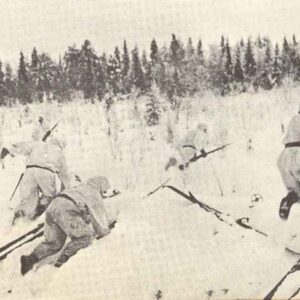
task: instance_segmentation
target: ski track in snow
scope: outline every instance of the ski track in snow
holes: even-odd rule
[[[175,136],[182,133],[186,125],[186,113],[181,111],[178,125],[174,123],[175,112],[164,112],[160,126],[150,128],[145,126],[143,116],[145,105],[144,100],[138,101],[139,116],[134,109],[134,101],[120,101],[113,105],[110,112],[111,126],[111,137],[107,136],[108,124],[102,104],[84,104],[80,101],[63,105],[53,104],[31,104],[28,116],[23,113],[25,107],[2,108],[1,139],[3,145],[19,141],[29,140],[34,121],[40,115],[45,115],[52,125],[60,120],[57,132],[67,138],[66,158],[71,170],[85,179],[96,174],[105,175],[122,194],[105,202],[111,215],[118,213],[116,226],[109,235],[81,251],[59,270],[48,264],[42,265],[24,277],[20,275],[19,256],[30,252],[39,240],[25,245],[0,262],[1,281],[0,286],[0,299],[156,299],[155,294],[161,291],[162,299],[212,299],[263,298],[299,258],[284,252],[285,229],[290,223],[279,221],[278,207],[285,190],[275,163],[282,148],[281,124],[286,125],[290,118],[297,110],[299,89],[291,89],[290,99],[285,102],[282,90],[220,98],[209,97],[189,100],[192,106],[189,124],[195,125],[200,121],[207,121],[210,143],[210,150],[225,143],[234,142],[225,150],[193,163],[183,172],[173,169],[166,173],[164,167],[168,159],[175,152],[167,143],[167,125],[171,126]],[[5,178],[0,186],[1,232],[1,246],[13,238],[9,225],[14,205],[18,202],[18,192],[12,202],[8,201],[24,165],[23,158],[5,159],[5,169],[0,170],[1,177]],[[149,197],[141,199],[170,177],[172,185],[186,192],[190,191],[201,201],[235,218],[250,217],[250,225],[269,234],[270,239],[238,226],[231,227],[168,189],[161,189]],[[277,299],[291,296],[299,287],[300,272],[294,274],[287,285],[281,287],[276,294]],[[263,201],[251,208],[251,196],[256,193],[263,195]],[[221,198],[216,176],[218,175],[224,194]],[[250,138],[252,149],[248,151]]]

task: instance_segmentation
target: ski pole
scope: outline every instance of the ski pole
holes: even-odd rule
[[[22,173],[20,177],[14,190],[9,200],[10,202],[12,200],[15,194],[17,189],[19,186],[22,179],[24,175],[24,173]]]

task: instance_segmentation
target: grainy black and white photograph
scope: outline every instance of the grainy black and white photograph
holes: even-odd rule
[[[300,1],[294,0],[57,0],[0,0],[0,299],[35,300],[171,300],[300,299]]]

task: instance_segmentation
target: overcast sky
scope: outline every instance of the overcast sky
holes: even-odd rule
[[[0,60],[16,64],[21,48],[28,58],[34,45],[40,51],[46,51],[55,59],[71,44],[81,45],[84,39],[90,39],[97,52],[110,51],[117,45],[121,46],[122,40],[126,38],[130,48],[137,44],[139,48],[148,50],[152,37],[156,38],[160,47],[164,43],[169,44],[171,33],[176,33],[185,42],[190,35],[196,41],[200,36],[205,45],[218,41],[222,33],[234,42],[242,36],[252,36],[268,34],[272,40],[281,40],[284,35],[290,36],[294,33],[300,38],[300,0],[0,0]]]

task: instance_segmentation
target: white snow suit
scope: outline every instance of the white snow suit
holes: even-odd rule
[[[197,127],[193,130],[188,131],[185,137],[178,143],[176,143],[176,147],[180,155],[183,162],[186,163],[195,155],[199,154],[199,151],[201,151],[201,149],[205,149],[207,146],[207,128],[205,124],[200,123]]]
[[[59,177],[62,186],[68,189],[70,180],[67,169],[65,157],[62,149],[54,143],[38,141],[39,142],[21,143],[14,147],[18,149],[18,151],[28,155],[26,163],[26,169],[25,171],[19,187],[21,200],[19,205],[15,209],[15,213],[20,213],[21,211],[23,215],[29,219],[34,219],[36,215],[36,210],[40,204],[42,206],[47,206],[51,200],[60,190],[57,190],[57,181]],[[39,192],[42,193],[42,198],[39,200]]]
[[[290,122],[288,126],[286,135],[283,141],[285,148],[281,153],[278,160],[278,167],[284,183],[289,193],[290,192],[296,192],[299,198],[300,196],[300,113],[299,115],[294,116]]]
[[[32,253],[40,260],[46,257],[53,255],[63,249],[67,236],[72,240],[64,247],[63,251],[57,261],[56,266],[60,266],[70,257],[74,255],[81,249],[90,245],[94,238],[99,238],[107,235],[110,231],[102,196],[102,192],[109,187],[107,179],[103,177],[94,177],[87,182],[65,191],[63,194],[57,196],[50,204],[46,210],[46,219],[44,235],[45,239]]]
[[[42,141],[43,137],[44,137],[48,130],[50,130],[50,127],[47,121],[46,121],[41,117],[40,116],[38,123],[34,129],[32,133],[32,139],[35,141]]]

